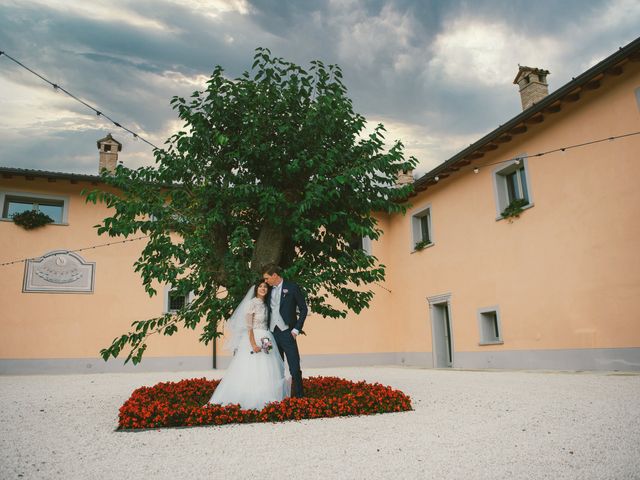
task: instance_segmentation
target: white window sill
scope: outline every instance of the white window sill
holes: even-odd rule
[[[434,246],[436,244],[432,242],[421,249],[420,250],[416,250],[415,248],[409,252],[412,254],[421,252],[429,248]]]
[[[58,223],[55,222],[47,224],[44,226],[48,225],[55,226],[69,226],[69,223]],[[4,218],[0,218],[0,221],[13,223],[13,221],[12,219]]]
[[[534,203],[530,203],[522,208],[522,212],[531,208],[535,205]],[[505,219],[506,218],[501,215],[499,215],[496,217],[496,221],[505,220]],[[506,219],[511,218],[513,217],[507,217]]]
[[[479,342],[478,345],[480,346],[499,345],[503,345],[504,343],[504,341],[500,340],[499,341],[495,341]]]

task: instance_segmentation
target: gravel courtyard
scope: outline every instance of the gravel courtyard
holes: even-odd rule
[[[438,370],[400,367],[306,369],[304,376],[335,376],[390,385],[412,396],[414,411],[370,416],[311,420],[273,424],[230,425],[131,432],[115,432],[118,409],[136,387],[186,378],[220,378],[224,371],[173,372],[0,377],[0,479],[240,479],[244,478],[365,479],[407,478],[442,479],[640,479],[640,374],[611,372],[490,371]]]

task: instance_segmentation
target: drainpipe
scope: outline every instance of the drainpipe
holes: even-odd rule
[[[217,369],[217,341],[216,337],[213,338],[212,365],[213,369]]]

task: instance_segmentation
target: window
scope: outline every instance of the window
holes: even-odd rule
[[[168,295],[168,311],[173,312],[177,311],[183,308],[186,304],[186,295],[180,295],[173,291],[170,291]]]
[[[478,312],[478,317],[480,336],[480,345],[503,344],[499,312],[498,307],[490,307],[488,308],[480,309]]]
[[[369,255],[372,255],[371,239],[368,237],[360,237],[354,236],[349,242],[349,247],[353,250],[362,250]]]
[[[165,288],[164,309],[164,313],[171,313],[176,312],[186,306],[192,299],[190,293],[186,295],[184,294],[180,294],[174,289],[170,286],[166,286]]]
[[[16,214],[31,210],[39,211],[49,216],[57,224],[67,224],[68,198],[66,197],[38,194],[32,194],[20,192],[4,192],[0,191],[0,203],[2,207],[2,219],[11,220],[12,216]]]
[[[434,245],[433,239],[431,217],[431,207],[430,205],[420,210],[411,216],[412,228],[412,251],[421,250],[428,246]]]
[[[523,157],[504,164],[494,170],[494,183],[496,202],[497,218],[502,219],[502,213],[506,208],[515,203],[519,203],[520,207],[527,208],[533,206],[531,195],[530,185],[528,177],[527,157]]]

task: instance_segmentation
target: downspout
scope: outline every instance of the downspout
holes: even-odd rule
[[[217,340],[215,336],[213,340],[212,357],[212,367],[213,369],[217,369]]]

